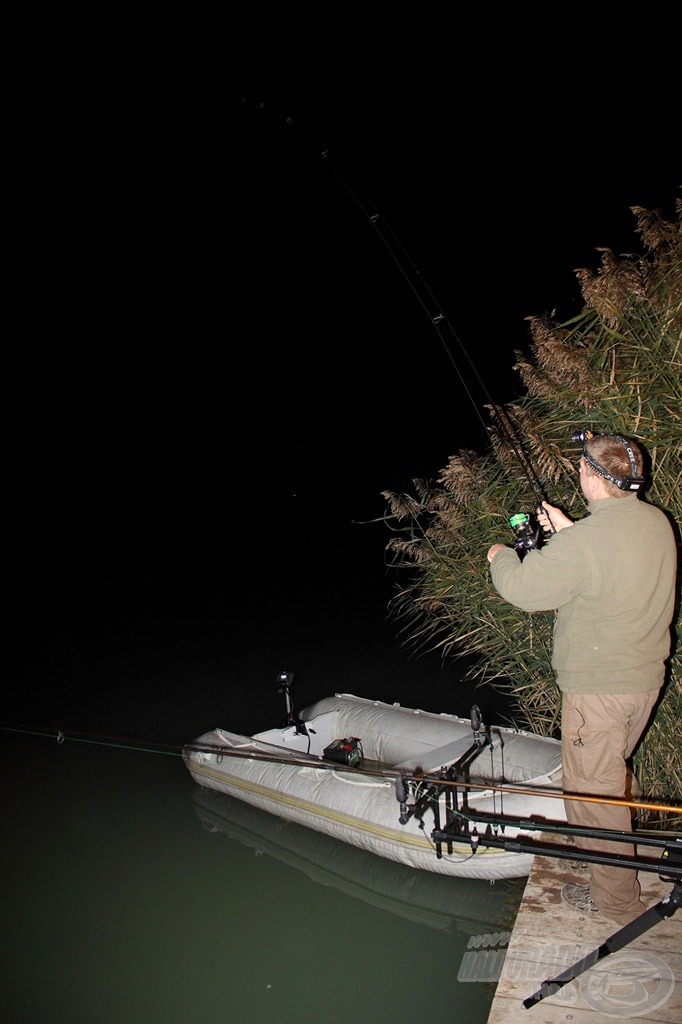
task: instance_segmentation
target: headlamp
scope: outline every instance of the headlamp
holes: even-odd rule
[[[583,430],[572,433],[572,442],[583,444],[583,457],[596,473],[616,485],[619,489],[636,492],[645,483],[644,478],[637,473],[637,467],[634,453],[629,441],[620,435],[612,434],[599,435],[587,430]],[[587,443],[595,437],[605,437],[618,442],[625,448],[632,472],[631,476],[616,477],[611,474],[600,465],[587,449]]]

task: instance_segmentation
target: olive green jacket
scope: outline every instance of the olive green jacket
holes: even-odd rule
[[[676,544],[671,524],[662,511],[640,500],[635,493],[589,502],[587,517],[552,535],[543,547],[529,551],[521,562],[512,548],[500,551],[490,564],[493,584],[503,599],[526,612],[556,610],[552,663],[561,691],[604,694],[637,693],[658,689],[662,685],[671,645],[670,629],[675,607],[676,565]]]

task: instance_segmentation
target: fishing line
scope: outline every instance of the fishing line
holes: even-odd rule
[[[13,726],[0,723],[0,730],[27,735],[31,735],[54,739],[60,746],[67,740],[77,742],[110,747],[117,749],[126,749],[149,753],[161,753],[176,756],[181,756],[182,746],[175,744],[163,744],[145,740],[137,740],[120,737],[103,736],[73,732],[66,734],[63,730],[29,726]]]
[[[511,419],[503,406],[497,405],[470,354],[436,297],[403,245],[364,190],[334,156],[329,148],[319,143],[290,115],[285,114],[266,102],[243,98],[242,103],[268,114],[283,124],[323,161],[375,231],[407,285],[428,317],[440,340],[449,361],[456,373],[488,440],[491,441],[491,430],[483,417],[452,352],[447,336],[454,342],[467,363],[490,406],[497,421],[502,436],[515,455],[538,503],[547,500],[546,493]]]

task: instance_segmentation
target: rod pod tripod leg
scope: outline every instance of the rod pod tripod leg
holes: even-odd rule
[[[634,920],[606,939],[604,943],[553,979],[543,981],[539,990],[523,1001],[523,1006],[527,1009],[533,1006],[546,997],[554,994],[570,982],[610,954],[623,948],[635,939],[661,921],[670,918],[682,905],[682,882],[676,882],[672,890],[667,896]]]

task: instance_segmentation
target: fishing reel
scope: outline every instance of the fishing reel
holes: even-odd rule
[[[527,513],[518,513],[510,516],[509,523],[515,536],[514,548],[522,562],[528,551],[541,547],[543,540],[543,530],[535,516]]]

